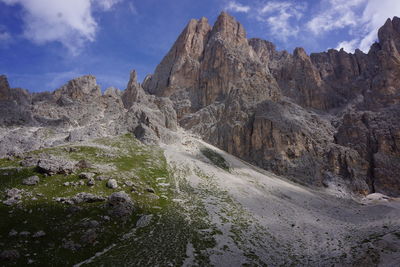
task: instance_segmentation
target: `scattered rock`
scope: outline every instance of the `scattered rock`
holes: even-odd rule
[[[22,180],[22,184],[25,185],[31,185],[29,186],[37,185],[39,183],[40,179],[38,176],[33,176],[29,177],[25,179]]]
[[[125,185],[129,187],[135,186],[133,185],[135,184],[131,181],[125,181]]]
[[[94,173],[84,172],[79,174],[79,178],[84,179],[92,179],[95,175]]]
[[[63,198],[61,197],[55,198],[55,201],[70,205],[75,204],[86,203],[101,202],[106,200],[106,198],[89,193],[83,192],[81,192],[70,198]]]
[[[95,180],[93,178],[89,178],[87,184],[89,186],[94,186],[95,184]]]
[[[117,188],[118,186],[118,184],[116,180],[114,179],[109,179],[107,183],[107,187],[113,189]]]
[[[129,195],[124,192],[125,191],[119,191],[121,192],[116,192],[109,196],[108,199],[107,204],[110,209],[110,214],[114,216],[115,217],[126,217],[130,215],[131,215],[134,210],[134,207],[133,202],[129,196]]]
[[[11,206],[15,204],[19,203],[22,198],[22,194],[24,193],[24,190],[22,190],[15,188],[11,188],[13,189],[9,189],[5,191],[7,199],[4,202],[3,200],[3,204],[8,205],[6,206]]]
[[[70,182],[66,182],[62,184],[65,186],[70,186],[71,185]]]
[[[37,232],[32,236],[35,238],[39,238],[44,236],[47,234],[43,231],[41,230]]]
[[[18,232],[13,229],[9,232],[9,235],[10,237],[18,235]]]
[[[80,160],[75,166],[77,167],[75,168],[83,169],[87,169],[92,168],[92,164],[86,160]]]
[[[31,235],[31,233],[27,231],[23,231],[19,233],[19,236],[27,236]]]

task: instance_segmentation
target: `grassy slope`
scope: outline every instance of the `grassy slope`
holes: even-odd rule
[[[93,170],[80,170],[97,172],[97,174],[112,177],[118,181],[120,188],[110,189],[106,187],[106,181],[96,181],[95,186],[64,186],[63,183],[79,181],[78,174],[46,177],[36,172],[35,168],[20,168],[17,161],[0,160],[0,196],[3,200],[5,189],[14,187],[25,190],[38,199],[33,201],[31,197],[24,197],[21,204],[11,207],[0,204],[0,251],[7,249],[17,249],[21,255],[17,265],[23,265],[32,259],[36,265],[68,265],[75,264],[89,258],[113,244],[118,248],[111,251],[101,258],[105,265],[126,264],[134,265],[153,264],[182,264],[186,257],[186,247],[189,242],[193,243],[196,251],[196,261],[203,266],[208,264],[208,258],[204,251],[215,244],[211,233],[201,231],[202,228],[208,228],[208,223],[201,204],[192,211],[192,218],[174,198],[181,194],[177,190],[176,184],[167,165],[163,152],[160,148],[143,145],[127,134],[113,139],[99,139],[90,144],[74,145],[74,152],[68,152],[63,146],[32,152],[30,154],[47,153],[75,160],[85,159],[96,165]],[[79,205],[82,209],[75,213],[68,212],[69,206],[55,202],[53,197],[70,197],[80,192],[88,192],[107,197],[113,192],[122,190],[129,194],[136,205],[136,211],[128,221],[103,220],[103,216],[108,214],[104,203],[88,203]],[[101,226],[96,228],[97,237],[94,245],[85,245],[80,239],[89,228],[83,224],[91,219],[100,222]],[[27,231],[34,233],[41,230],[46,232],[46,236],[41,238],[25,237],[10,237],[9,233],[12,229],[18,232]],[[135,226],[136,222],[142,214],[153,214],[151,224],[138,230]],[[38,186],[23,186],[21,180],[32,175],[38,175],[41,179]],[[61,247],[67,240],[83,246],[75,251]],[[131,188],[123,186],[123,181],[133,181],[135,190],[131,193]],[[152,194],[145,190],[152,187],[156,193]],[[193,220],[197,215],[198,219]]]

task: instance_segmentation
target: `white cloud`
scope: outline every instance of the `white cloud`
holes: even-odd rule
[[[387,19],[400,14],[400,0],[325,0],[324,11],[320,13],[308,22],[307,26],[310,31],[317,35],[320,35],[338,29],[348,29],[349,33],[352,39],[339,42],[337,46],[338,49],[342,48],[348,52],[352,52],[357,48],[365,52],[369,51],[370,46],[374,43],[377,38],[378,29],[384,24]]]
[[[331,30],[340,29],[350,26],[354,26],[357,25],[358,17],[355,12],[355,8],[366,2],[366,0],[326,0],[322,2],[325,10],[317,15],[307,23],[307,27],[315,34],[321,34]]]
[[[366,32],[360,40],[359,46],[362,51],[368,51],[370,47],[377,38],[377,34],[379,29],[385,22],[389,18],[400,15],[400,1],[396,0],[382,0],[378,1],[374,0],[369,0],[363,12],[362,21],[365,26]]]
[[[297,35],[299,31],[299,27],[296,22],[302,17],[306,7],[304,3],[296,3],[285,1],[281,2],[275,1],[271,1],[264,5],[259,9],[257,18],[259,21],[266,22],[269,28],[270,33],[276,38],[281,40],[286,41],[288,37]]]
[[[230,11],[240,13],[240,12],[245,13],[249,12],[251,7],[243,5],[239,3],[232,1],[228,3],[228,4],[225,8],[226,11]]]
[[[42,44],[49,42],[59,42],[63,45],[74,55],[78,54],[87,42],[94,42],[98,25],[94,18],[92,13],[94,6],[98,6],[104,11],[110,10],[119,0],[40,0],[0,0],[2,2],[9,5],[19,5],[23,7],[22,18],[24,23],[23,36],[35,43]]]
[[[358,40],[353,40],[349,41],[345,41],[339,42],[339,43],[336,48],[338,50],[343,49],[348,52],[352,52],[356,50],[355,49],[359,48],[357,47],[358,43]]]
[[[123,1],[124,0],[96,0],[98,1],[94,1],[101,9],[105,11],[109,11],[114,6],[119,3]]]

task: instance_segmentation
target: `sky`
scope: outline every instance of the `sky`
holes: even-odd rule
[[[173,44],[190,19],[206,17],[212,25],[221,11],[227,11],[243,24],[249,38],[256,37],[271,41],[276,44],[278,50],[285,50],[292,52],[295,47],[304,47],[307,53],[318,52],[333,48],[338,49],[342,48],[351,53],[358,48],[367,53],[370,45],[377,40],[377,31],[387,19],[400,14],[400,0],[222,0],[0,0],[0,74],[7,74],[11,86],[24,88],[34,92],[55,90],[71,79],[88,74],[95,75],[103,90],[110,86],[125,89],[131,69],[137,70],[139,82],[147,75],[153,73],[155,68]]]

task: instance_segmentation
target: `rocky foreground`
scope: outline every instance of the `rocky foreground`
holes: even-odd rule
[[[0,76],[0,265],[67,265],[194,266],[282,265],[395,266],[400,260],[400,181],[400,18],[389,19],[379,31],[379,39],[366,54],[358,50],[353,54],[335,50],[309,55],[299,47],[292,54],[276,50],[272,43],[258,39],[247,39],[243,26],[228,14],[222,12],[214,25],[209,25],[207,19],[191,20],[153,74],[139,84],[134,70],[124,91],[108,87],[103,93],[92,75],[73,79],[53,92],[32,93],[22,88],[11,88],[6,76]]]

